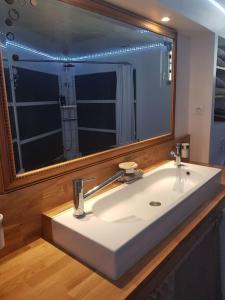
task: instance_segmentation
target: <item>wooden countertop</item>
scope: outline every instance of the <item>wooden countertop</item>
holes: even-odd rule
[[[0,260],[0,300],[25,299],[52,299],[56,300],[79,299],[113,299],[117,300],[127,298],[148,280],[152,279],[153,284],[155,274],[161,269],[171,255],[176,252],[179,248],[191,235],[191,233],[207,219],[218,211],[224,205],[225,191],[225,187],[221,184],[221,190],[219,194],[206,205],[202,207],[191,216],[181,225],[165,240],[157,247],[143,258],[127,273],[119,280],[115,282],[110,281],[78,261],[63,252],[43,239],[39,239],[15,252],[5,257]],[[224,176],[222,176],[222,183],[224,183]]]

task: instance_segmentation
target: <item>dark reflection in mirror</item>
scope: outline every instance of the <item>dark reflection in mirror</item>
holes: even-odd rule
[[[13,9],[10,9],[8,13],[9,17],[12,21],[18,21],[20,17],[19,13],[16,9],[12,8]]]
[[[17,173],[28,171],[131,143],[166,134],[171,133],[172,73],[172,40],[143,29],[137,28],[55,0],[38,1],[36,6],[28,5],[23,6],[18,2],[7,1],[1,4],[1,10],[0,45],[3,53],[5,80],[8,99],[8,105],[11,124],[12,140]],[[9,31],[8,24],[4,24],[4,20],[13,20]],[[10,9],[10,18],[7,16]]]
[[[4,1],[8,4],[12,4],[16,1],[14,0],[6,0]]]

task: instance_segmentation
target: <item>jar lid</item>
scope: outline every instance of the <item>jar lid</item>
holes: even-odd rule
[[[137,166],[137,163],[133,162],[124,162],[119,164],[119,168],[125,170],[133,169],[137,168],[138,164]]]
[[[125,163],[120,163],[119,166],[120,169],[124,170],[126,174],[134,174],[135,172],[135,170],[138,166],[138,164],[134,162],[123,162]]]

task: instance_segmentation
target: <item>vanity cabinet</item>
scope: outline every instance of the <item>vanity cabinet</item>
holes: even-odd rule
[[[191,234],[190,240],[185,242],[187,244],[179,249],[175,250],[173,255],[159,271],[151,278],[137,291],[128,299],[149,300],[222,300],[220,278],[220,264],[219,231],[220,217],[216,216],[213,220],[203,226],[205,228],[199,228],[196,232]]]
[[[174,300],[222,300],[221,293],[220,281],[219,238],[219,228],[217,219],[214,223],[210,224],[206,232],[202,236],[200,240],[198,240],[191,250],[189,254],[180,264],[174,273]]]

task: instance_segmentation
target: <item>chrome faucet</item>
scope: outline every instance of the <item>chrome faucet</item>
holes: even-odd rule
[[[85,181],[91,181],[95,179],[93,177],[85,179],[75,179],[73,182],[74,196],[75,194],[74,201],[74,208],[75,208],[74,212],[74,216],[77,218],[81,218],[85,216],[84,205],[84,199],[88,198],[90,196],[103,188],[109,184],[125,176],[126,172],[125,170],[121,170],[111,176],[101,183],[88,191],[89,192],[84,193],[83,190],[83,185]]]
[[[176,152],[172,151],[170,153],[171,156],[175,158],[175,163],[177,167],[179,167],[183,164],[181,164],[182,152],[182,143],[177,143],[176,146]]]

